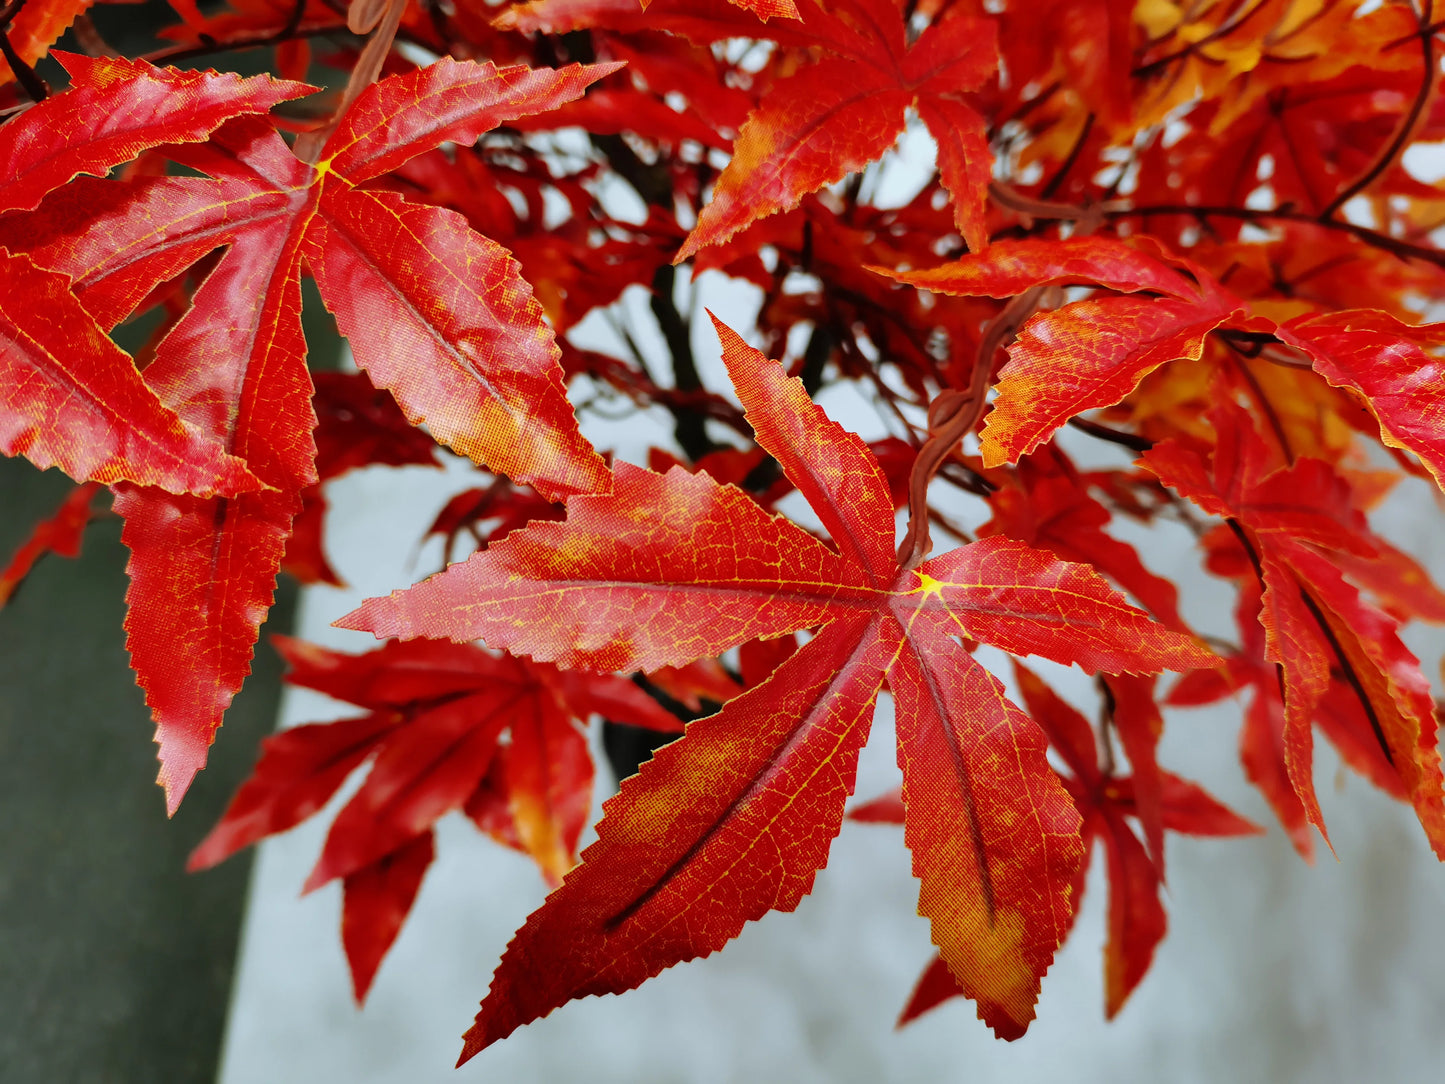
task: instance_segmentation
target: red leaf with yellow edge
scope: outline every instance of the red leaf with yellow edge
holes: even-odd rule
[[[1132,244],[1118,239],[1102,237],[1077,237],[1060,240],[1019,239],[995,242],[986,252],[977,252],[938,267],[907,271],[875,270],[901,282],[948,295],[1008,298],[1043,285],[1096,285],[1120,292],[1148,291],[1186,302],[1198,296],[1194,284],[1162,258],[1163,254],[1144,242]]]
[[[203,444],[171,418],[170,448],[148,451],[149,471],[104,461],[72,464],[105,481],[127,478],[156,488],[123,491],[116,500],[132,555],[128,648],[157,723],[168,808],[173,811],[205,756],[223,713],[248,672],[251,647],[266,612],[302,492],[317,481],[311,391],[300,328],[300,271],[303,253],[344,330],[356,332],[355,354],[375,382],[392,388],[408,418],[467,455],[559,494],[607,487],[604,462],[581,436],[564,393],[556,345],[506,250],[470,232],[459,215],[353,186],[448,139],[472,138],[501,119],[568,100],[615,66],[539,71],[450,62],[373,86],[343,118],[320,167],[299,161],[266,119],[237,116],[200,146],[171,146],[169,156],[211,177],[157,179],[125,190],[129,199],[101,199],[94,215],[76,217],[75,197],[56,199],[15,233],[35,239],[37,256],[66,276],[114,322],[150,291],[220,245],[228,252],[198,290],[193,307],[161,343],[145,378],[168,406],[220,444]],[[122,375],[86,394],[101,401],[86,419],[123,407],[133,429],[160,430],[168,414],[139,400],[150,394],[130,363],[81,312],[66,325],[67,341]],[[225,459],[222,445],[245,459],[267,490],[234,500],[204,499],[247,486],[205,480]],[[80,308],[59,274],[26,268],[56,312]],[[11,439],[39,459],[50,457],[50,445],[23,428]],[[195,645],[194,666],[177,669],[171,653],[178,641]],[[132,85],[149,78],[142,68],[122,66],[105,77]],[[109,450],[104,439],[65,442],[99,458]],[[163,85],[198,96],[208,84],[194,81]],[[171,499],[160,488],[197,490],[199,498]],[[327,468],[344,469],[358,454],[354,447]],[[53,351],[43,331],[27,340]],[[100,81],[94,62],[83,77]],[[181,462],[169,475],[165,455]],[[30,368],[56,363],[31,357]]]
[[[904,644],[888,674],[895,700],[899,763],[904,775],[905,839],[913,855],[913,872],[920,882],[919,912],[931,920],[934,944],[980,1015],[1001,1039],[1018,1039],[1032,1020],[1040,982],[1071,922],[1070,886],[1084,855],[1079,839],[1080,817],[1046,760],[1046,740],[1036,724],[1006,698],[1002,685],[950,637],[951,627],[945,615],[923,611],[888,637]]]
[[[0,608],[7,603],[40,558],[49,553],[71,558],[79,555],[84,531],[94,515],[91,507],[99,486],[95,483],[86,483],[73,488],[53,515],[38,523],[5,567],[0,568]]]
[[[988,247],[987,214],[987,191],[992,178],[993,160],[986,121],[970,106],[954,97],[920,98],[917,104],[919,114],[937,143],[937,164],[942,184],[951,197],[955,225],[971,251],[978,252]]]
[[[703,247],[723,242],[759,218],[796,207],[802,197],[865,166],[891,147],[904,126],[904,112],[911,98],[888,74],[841,58],[829,58],[778,83],[743,125],[734,144],[732,162],[715,183],[712,198],[674,260],[685,261]]]
[[[597,846],[513,942],[463,1057],[576,996],[629,988],[672,963],[717,949],[773,900],[796,902],[837,828],[871,698],[884,674],[918,719],[915,746],[933,755],[939,726],[970,747],[951,769],[956,788],[921,805],[914,837],[924,851],[948,846],[929,824],[969,824],[962,788],[974,787],[989,837],[1011,817],[1014,850],[1031,870],[1069,867],[1066,838],[1076,824],[1065,793],[1042,757],[1043,737],[953,642],[959,635],[1096,669],[1137,670],[1208,665],[1209,653],[1129,606],[1093,572],[1007,539],[986,539],[929,561],[915,572],[900,569],[893,554],[893,504],[886,480],[866,444],[828,419],[781,367],[721,328],[726,363],[756,435],[826,525],[838,553],[711,478],[674,469],[662,476],[619,462],[610,494],[571,497],[565,523],[533,525],[418,586],[367,603],[340,623],[376,632],[473,638],[568,665],[601,668],[673,666],[763,636],[822,625],[825,629],[752,690],[692,727],[610,803]],[[987,1018],[1002,1034],[1019,1035],[1030,1017],[1039,976],[1059,937],[1071,874],[1053,879],[1045,905],[1021,897],[1006,854],[971,848],[972,875],[930,879],[924,893],[938,939],[970,983],[977,980]],[[783,786],[789,823],[801,804],[816,818],[794,838],[748,806],[750,828],[723,826],[675,788],[714,786],[706,800],[724,820],[747,793],[769,793]],[[995,781],[994,741],[1006,742],[1027,786],[1000,793],[972,783],[974,776]],[[990,913],[1003,925],[989,976],[962,931]],[[710,904],[674,934],[672,884],[694,886],[703,880]],[[983,692],[957,705],[936,674],[965,671]],[[826,819],[817,821],[818,796],[804,777],[827,764]],[[765,874],[739,857],[760,846],[783,850]],[[565,961],[553,936],[565,929],[587,945]],[[756,766],[720,773],[709,760],[723,751]],[[972,707],[1009,724],[994,734],[968,714]],[[840,697],[848,703],[845,740],[828,705]],[[793,768],[793,758],[820,756],[816,769]],[[760,718],[764,695],[782,699]]]
[[[1239,302],[1212,282],[1204,281],[1202,293],[1186,298],[1110,297],[1080,301],[1034,316],[1021,329],[995,388],[997,395],[982,434],[980,447],[985,466],[996,466],[1032,451],[1069,418],[1085,410],[1115,404],[1129,394],[1146,374],[1175,359],[1199,359],[1208,333],[1243,314]]]
[[[860,572],[802,530],[763,511],[741,491],[676,467],[661,476],[619,461],[611,493],[571,498],[566,523],[536,523],[416,586],[368,601],[339,623],[402,639],[438,635],[477,640],[563,666],[603,670],[650,670],[718,654],[742,640],[820,624],[829,619],[834,601],[852,596],[866,606],[875,594]]]
[[[955,632],[997,646],[1015,655],[1039,655],[1062,663],[1079,665],[1088,672],[1143,673],[1213,665],[1215,658],[1188,636],[1164,628],[1127,602],[1088,566],[1061,561],[1048,553],[1005,538],[992,536],[926,561],[917,571],[920,585],[908,594],[920,593],[919,608],[949,615]]]
[[[499,68],[490,63],[459,62],[445,56],[434,63],[368,86],[344,115],[322,149],[320,157],[325,166],[357,185],[393,171],[415,156],[446,143],[471,145],[484,133],[511,120],[552,110],[581,96],[590,84],[624,67],[616,62],[584,66],[574,64],[558,70],[514,66]]]
[[[437,441],[519,481],[528,481],[550,497],[604,488],[607,474],[601,460],[578,431],[561,382],[560,354],[516,263],[501,246],[473,232],[456,212],[411,203],[391,193],[354,190],[339,185],[326,188],[307,238],[307,261],[359,364],[377,385],[391,391],[413,425],[425,422]]]
[[[343,884],[341,932],[352,980],[354,997],[358,1005],[363,1003],[382,960],[396,938],[416,898],[427,869],[435,857],[434,833],[430,829],[373,864],[347,877]]]
[[[159,68],[140,60],[89,57],[59,52],[52,54],[63,63],[72,79],[71,89],[40,102],[0,127],[0,213],[33,209],[45,195],[83,172],[103,176],[109,169],[159,145],[201,141],[228,119],[245,114],[263,114],[276,104],[311,92],[308,86],[260,76],[244,79],[235,74]],[[85,124],[75,124],[75,117],[86,117]]]
[[[125,480],[157,486],[175,493],[234,494],[257,489],[261,483],[240,460],[178,418],[143,381],[130,356],[115,346],[71,292],[68,278],[35,265],[28,256],[0,251],[0,295],[7,299],[0,311],[0,454],[25,456],[41,468],[56,466],[76,480],[113,483]]]
[[[1279,340],[1300,350],[1330,384],[1356,392],[1375,417],[1382,441],[1391,446],[1408,450],[1419,456],[1440,486],[1445,487],[1445,439],[1442,435],[1442,407],[1438,390],[1445,379],[1445,365],[1433,350],[1445,344],[1445,324],[1409,325],[1379,310],[1351,310],[1295,319],[1278,328]]]

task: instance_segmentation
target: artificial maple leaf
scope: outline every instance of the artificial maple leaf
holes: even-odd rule
[[[614,675],[563,673],[550,666],[498,656],[470,645],[431,642],[393,643],[356,657],[284,637],[275,637],[274,644],[292,668],[286,680],[369,710],[368,715],[290,728],[265,740],[260,761],[238,790],[224,816],[192,854],[187,868],[205,869],[265,837],[289,829],[321,809],[355,769],[372,760],[365,782],[336,815],[321,856],[306,885],[307,892],[338,877],[344,879],[342,932],[358,1002],[363,1000],[379,963],[401,927],[432,856],[431,827],[450,810],[477,806],[484,791],[500,798],[491,815],[506,828],[507,839],[534,859],[547,879],[556,884],[575,861],[576,845],[591,805],[593,769],[586,741],[575,722],[597,712],[646,728],[676,733],[682,725],[631,682]],[[492,768],[498,756],[506,761],[499,780]]]
[[[6,35],[10,48],[23,63],[33,66],[66,31],[79,15],[87,10],[96,0],[28,0],[0,31]],[[6,63],[0,70],[0,87],[15,80],[16,76],[10,65]]]
[[[86,483],[72,488],[53,515],[39,523],[15,553],[8,564],[0,569],[0,608],[4,607],[40,558],[49,553],[71,558],[79,556],[84,530],[94,516],[92,505],[99,486],[95,483]]]
[[[579,432],[563,391],[558,353],[538,307],[503,248],[469,231],[456,215],[361,186],[446,140],[468,142],[499,122],[573,98],[613,66],[544,71],[447,61],[375,84],[341,117],[316,166],[299,161],[268,122],[250,117],[227,124],[203,147],[173,147],[167,153],[210,178],[158,178],[145,183],[73,185],[16,225],[16,240],[30,240],[34,258],[70,276],[83,303],[116,322],[152,288],[223,243],[230,249],[196,293],[192,307],[157,348],[146,382],[185,419],[241,455],[269,489],[234,501],[171,496],[155,488],[122,488],[115,509],[127,520],[122,539],[131,549],[127,647],[157,724],[161,781],[172,813],[204,760],[224,712],[249,671],[251,652],[304,490],[317,482],[310,383],[301,332],[299,271],[304,258],[373,382],[392,391],[411,423],[426,422],[435,439],[555,495],[606,486],[606,467]],[[172,665],[173,643],[195,644],[189,669]],[[77,220],[77,200],[89,205]]]
[[[1184,629],[1177,607],[1177,591],[1173,584],[1150,572],[1142,563],[1135,548],[1103,532],[1111,517],[1106,508],[1087,493],[1085,480],[1055,444],[1048,444],[1018,462],[1015,485],[1002,487],[989,498],[994,516],[977,530],[981,537],[1000,533],[1054,553],[1060,558],[1092,565],[1134,596],[1154,617],[1170,627]]]
[[[1294,319],[1281,326],[1276,333],[1280,341],[1301,351],[1325,380],[1356,395],[1377,419],[1381,441],[1393,447],[1407,449],[1419,456],[1438,484],[1445,489],[1445,441],[1442,437],[1440,397],[1437,392],[1445,367],[1432,349],[1445,345],[1445,324],[1410,325],[1381,311],[1356,309]]]
[[[960,95],[979,88],[997,69],[994,23],[965,15],[933,22],[912,45],[906,45],[902,15],[893,0],[847,0],[824,9],[820,5],[803,16],[803,33],[814,35],[817,45],[834,54],[775,84],[743,125],[733,146],[733,159],[715,183],[712,198],[674,260],[680,263],[705,246],[724,241],[760,217],[795,207],[803,196],[839,180],[881,156],[904,130],[905,110],[913,104],[939,144],[938,165],[944,186],[953,198],[955,223],[973,250],[987,246],[983,203],[993,164],[985,121]]]
[[[1127,605],[1092,571],[1007,539],[986,539],[905,570],[893,556],[893,500],[867,445],[826,418],[795,379],[716,321],[729,371],[759,440],[819,515],[838,551],[763,511],[737,490],[675,468],[663,476],[618,462],[610,495],[569,499],[566,523],[534,525],[420,585],[365,604],[339,623],[383,635],[475,638],[566,667],[651,670],[717,654],[746,640],[820,625],[824,628],[761,683],[688,728],[687,740],[664,748],[610,803],[582,865],[525,925],[504,958],[462,1058],[576,996],[629,989],[673,963],[714,951],[768,909],[791,910],[809,888],[840,822],[877,691],[886,678],[898,704],[899,749],[922,912],[932,920],[934,940],[992,1028],[1017,1038],[1032,1017],[1040,979],[1068,922],[1070,882],[1079,859],[1076,816],[1043,754],[1043,736],[954,636],[1115,672],[1210,665],[1209,653]]]
[[[1147,972],[1155,950],[1167,930],[1167,920],[1159,895],[1163,882],[1162,848],[1151,857],[1125,818],[1149,819],[1140,806],[1138,768],[1133,775],[1120,777],[1100,766],[1093,729],[1082,715],[1029,670],[1015,663],[1015,676],[1030,716],[1038,722],[1070,771],[1064,781],[1084,820],[1082,831],[1087,856],[1095,841],[1102,842],[1107,858],[1109,885],[1107,935],[1104,952],[1106,1018],[1114,1018]],[[1163,829],[1194,836],[1221,837],[1261,834],[1262,829],[1228,809],[1195,784],[1158,768],[1151,756],[1161,845]],[[946,1000],[964,993],[940,957],[932,962],[919,979],[897,1022],[900,1028]],[[904,823],[901,795],[896,792],[871,801],[850,814],[851,819],[875,823]],[[1087,858],[1076,874],[1074,908],[1076,913],[1087,875]],[[1116,700],[1114,718],[1121,718]],[[1110,678],[1116,689],[1120,678]]]
[[[131,359],[105,336],[105,328],[77,302],[66,279],[19,250],[7,234],[0,246],[0,368],[0,453],[25,455],[42,468],[57,465],[78,481],[133,481],[181,493],[233,495],[260,488],[263,483],[220,445],[184,423],[142,379]],[[46,195],[81,173],[101,173],[158,144],[200,141],[231,117],[261,113],[307,88],[262,77],[244,80],[232,74],[163,70],[138,62],[56,54],[72,77],[72,89],[39,103],[0,127],[0,231],[16,228]],[[78,125],[75,116],[99,119]]]
[[[981,437],[980,449],[985,466],[995,466],[1029,452],[1072,416],[1084,410],[1118,403],[1152,370],[1175,359],[1201,357],[1207,335],[1221,326],[1243,326],[1247,316],[1241,303],[1202,271],[1195,275],[1197,284],[1185,298],[1128,296],[1089,298],[1032,317],[1021,329],[995,387],[996,397]]]
[[[1368,559],[1376,550],[1362,515],[1353,509],[1346,484],[1322,461],[1304,458],[1279,469],[1246,413],[1226,399],[1211,416],[1218,438],[1209,463],[1196,451],[1175,440],[1156,444],[1142,460],[1163,482],[1208,513],[1225,517],[1248,556],[1263,593],[1260,617],[1267,632],[1266,657],[1279,668],[1284,717],[1283,746],[1289,781],[1309,821],[1325,833],[1312,781],[1312,738],[1315,713],[1330,687],[1332,668],[1338,668],[1354,692],[1385,759],[1395,768],[1435,852],[1445,859],[1445,789],[1437,746],[1435,707],[1417,660],[1399,640],[1396,621],[1365,602],[1324,555],[1337,550]]]

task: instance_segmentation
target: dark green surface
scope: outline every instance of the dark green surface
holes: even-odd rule
[[[184,873],[185,855],[212,825],[255,758],[259,740],[275,723],[280,665],[270,648],[261,647],[253,675],[227,715],[207,768],[197,778],[174,820],[165,817],[148,711],[128,669],[122,630],[126,552],[119,542],[119,521],[108,518],[90,528],[80,560],[45,559],[0,616],[0,1080],[7,1084],[94,1082],[181,1084],[214,1080],[250,863],[249,853],[201,875]],[[33,522],[59,503],[70,483],[54,471],[42,474],[23,461],[0,459],[0,563],[6,562]],[[296,594],[285,580],[268,631],[289,629]]]

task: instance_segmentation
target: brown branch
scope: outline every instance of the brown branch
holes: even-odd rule
[[[1435,82],[1436,68],[1433,33],[1428,26],[1429,18],[1428,7],[1419,14],[1421,51],[1423,68],[1421,82],[1415,98],[1396,133],[1374,164],[1353,183],[1336,195],[1318,216],[1325,220],[1333,219],[1343,204],[1368,187],[1384,172],[1400,153],[1410,138],[1422,114]]]
[[[1200,220],[1210,216],[1228,218],[1257,223],[1273,220],[1303,222],[1322,228],[1350,234],[1366,244],[1404,259],[1414,258],[1445,268],[1445,252],[1399,239],[1373,229],[1335,218],[1324,220],[1310,214],[1283,208],[1270,211],[1237,206],[1220,205],[1166,204],[1139,206],[1128,208],[1106,207],[1100,209],[1100,216],[1105,219],[1159,215],[1175,215],[1193,217]]]

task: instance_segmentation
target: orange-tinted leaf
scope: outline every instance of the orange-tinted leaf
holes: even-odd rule
[[[354,996],[358,1005],[363,1003],[382,960],[396,938],[415,900],[427,869],[435,857],[434,834],[429,830],[369,866],[346,877],[343,886],[341,931],[352,979]]]
[[[73,488],[53,515],[37,525],[6,566],[0,569],[0,609],[6,604],[40,558],[49,552],[71,558],[78,556],[84,531],[93,515],[91,506],[99,486],[95,483],[86,483]]]
[[[841,59],[826,59],[777,84],[740,130],[733,151],[733,159],[715,184],[711,201],[699,214],[697,224],[674,259],[680,263],[708,245],[720,243],[758,219],[797,206],[802,197],[865,166],[891,147],[902,129],[910,95],[877,69]]]
[[[577,844],[591,809],[594,769],[585,737],[556,701],[537,696],[518,708],[512,718],[505,779],[514,826],[523,848],[533,857],[550,885],[557,885],[576,862]]]
[[[988,246],[986,207],[988,186],[992,178],[993,158],[989,142],[986,122],[972,107],[954,98],[947,97],[925,98],[918,101],[919,114],[938,144],[937,163],[941,182],[951,197],[954,223],[971,251],[979,252]]]
[[[1030,452],[1072,416],[1090,408],[1113,405],[1129,394],[1144,376],[1170,360],[1200,358],[1207,334],[1238,313],[1238,302],[1219,288],[1208,283],[1204,294],[1186,299],[1114,297],[1081,301],[1033,317],[1020,330],[996,388],[997,396],[980,441],[985,466],[996,466]]]
[[[899,281],[943,294],[1008,298],[1040,285],[1098,285],[1121,292],[1151,291],[1185,302],[1197,296],[1197,289],[1182,274],[1143,247],[1112,238],[1082,237],[1059,240],[1022,239],[997,242],[981,253],[975,253],[939,267],[903,272],[878,270]]]
[[[11,47],[22,61],[32,65],[47,53],[49,49],[66,31],[78,16],[92,5],[95,0],[29,0],[14,17],[5,31]],[[0,85],[13,81],[15,77],[8,63],[0,68]]]
[[[1441,360],[1428,349],[1445,343],[1441,325],[1412,326],[1378,310],[1352,310],[1290,321],[1279,329],[1280,340],[1301,350],[1330,384],[1359,393],[1376,418],[1382,441],[1394,447],[1405,448],[1419,456],[1439,484],[1445,488],[1445,441],[1442,437],[1440,399],[1436,392],[1445,376]]]

